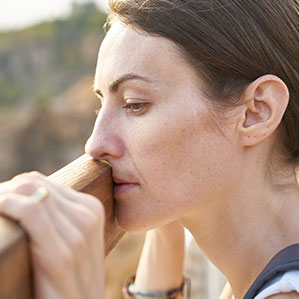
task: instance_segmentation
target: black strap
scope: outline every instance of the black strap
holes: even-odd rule
[[[299,243],[297,243],[285,248],[277,253],[270,261],[259,275],[251,286],[246,294],[243,299],[253,299],[261,290],[265,285],[265,284],[278,275],[287,271],[299,269]]]

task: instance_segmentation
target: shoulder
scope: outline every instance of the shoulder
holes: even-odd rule
[[[285,293],[275,294],[268,297],[265,298],[267,299],[298,299],[299,297],[299,293],[295,292],[288,292],[290,293]]]

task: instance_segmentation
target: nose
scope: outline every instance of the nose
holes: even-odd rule
[[[106,114],[101,110],[97,118],[91,135],[87,141],[85,145],[85,152],[95,160],[106,160],[109,162],[122,156],[124,152],[124,145],[121,139],[120,135],[119,124],[113,120],[112,114]]]

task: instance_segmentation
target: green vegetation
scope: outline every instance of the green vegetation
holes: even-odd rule
[[[0,107],[13,107],[17,105],[45,105],[49,99],[66,89],[73,84],[84,75],[93,74],[95,67],[97,51],[104,34],[102,29],[106,16],[103,12],[99,11],[94,3],[80,4],[74,3],[72,12],[70,16],[64,19],[60,19],[50,22],[42,23],[36,26],[19,31],[15,31],[0,33]]]

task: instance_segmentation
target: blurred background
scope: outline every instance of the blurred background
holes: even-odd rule
[[[83,153],[85,142],[91,131],[95,116],[94,111],[98,104],[92,91],[93,77],[98,49],[104,34],[102,27],[105,21],[106,15],[98,3],[87,1],[80,2],[44,0],[39,2],[35,0],[23,1],[12,0],[8,1],[0,1],[0,150],[0,181],[10,178],[18,173],[35,169],[47,174],[51,173]]]
[[[95,118],[95,111],[98,107],[98,101],[93,93],[92,88],[97,55],[100,44],[104,36],[103,26],[106,17],[107,1],[29,0],[24,1],[14,0],[0,0],[0,182],[9,179],[21,172],[36,170],[48,175],[80,156],[84,151],[84,145],[92,129]],[[122,299],[121,289],[127,277],[135,272],[136,267],[143,240],[143,234],[126,235],[106,260],[106,274],[108,299]]]

